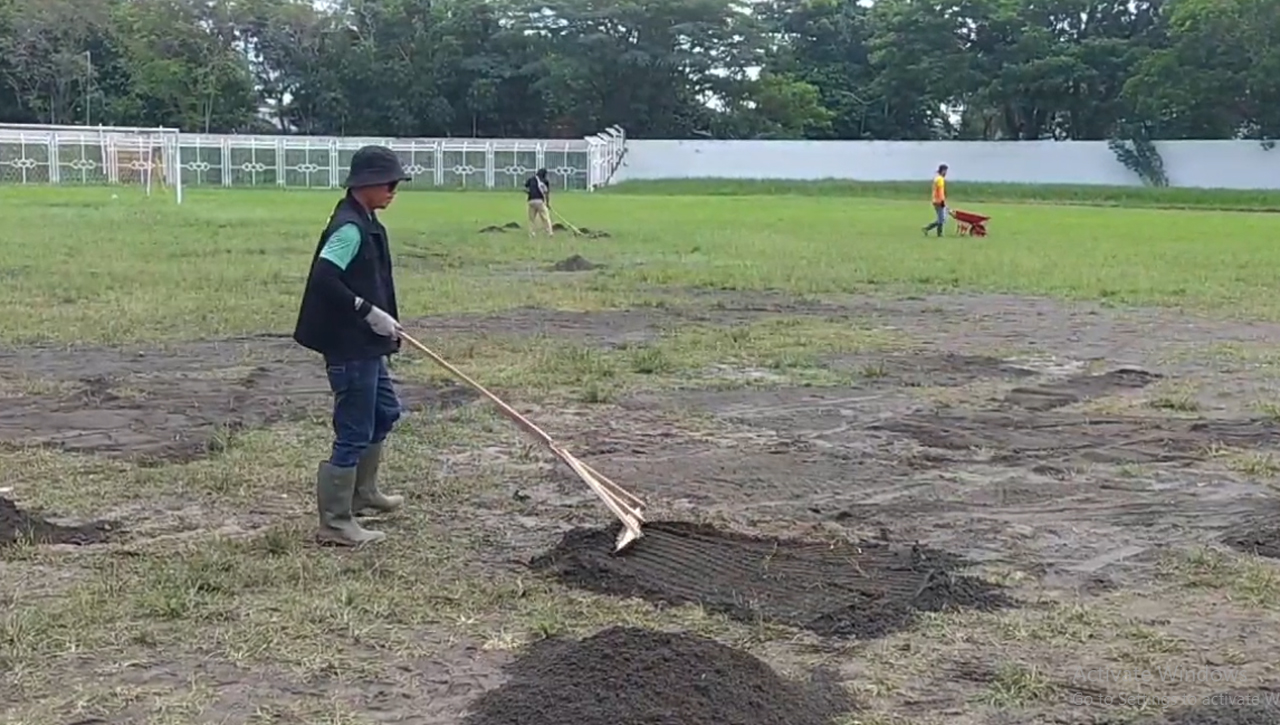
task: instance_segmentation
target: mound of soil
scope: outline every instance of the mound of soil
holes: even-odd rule
[[[1046,411],[1128,390],[1141,389],[1162,378],[1159,374],[1131,368],[1123,368],[1102,374],[1074,376],[1063,381],[1042,386],[1013,388],[1005,397],[1004,403],[1028,410]]]
[[[550,572],[565,584],[600,593],[677,605],[693,603],[751,624],[762,619],[805,629],[827,636],[879,637],[910,626],[917,612],[962,608],[993,609],[1015,606],[1000,586],[953,572],[967,562],[954,555],[921,547],[876,542],[836,545],[830,543],[754,537],[687,522],[653,522],[645,524],[642,538],[618,556],[612,552],[619,525],[609,529],[578,528],[567,533],[555,548],[529,562],[533,569]]]
[[[26,541],[39,544],[61,544],[84,545],[101,543],[107,540],[107,533],[112,527],[106,522],[94,522],[73,527],[57,525],[22,511],[10,500],[0,497],[0,546],[12,545],[20,541]]]
[[[659,632],[636,628],[613,627],[584,640],[557,638],[541,640],[508,666],[509,682],[478,697],[464,723],[468,725],[792,725],[823,725],[855,708],[853,701],[834,682],[818,680],[803,684],[783,679],[761,660],[712,640],[687,634]]]
[[[500,226],[492,225],[484,227],[478,230],[478,233],[504,233],[509,230],[519,230],[523,227],[517,222],[512,221]]]
[[[551,267],[552,271],[567,272],[588,271],[597,269],[601,266],[591,262],[579,255],[575,254],[567,258],[556,263]]]
[[[553,231],[571,231],[577,236],[581,236],[594,239],[599,238],[609,238],[612,236],[609,232],[602,230],[595,230],[585,227],[579,227],[575,230],[562,223],[557,222],[552,225]]]
[[[1229,534],[1221,539],[1222,543],[1231,548],[1246,554],[1251,554],[1263,557],[1280,559],[1280,522],[1274,522],[1262,527],[1250,529],[1239,533]]]

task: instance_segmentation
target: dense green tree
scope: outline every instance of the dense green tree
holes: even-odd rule
[[[337,134],[380,136],[579,137],[618,123],[633,137],[927,139],[1275,138],[1280,132],[1280,11],[1276,0],[812,0],[249,0],[0,0],[0,122],[167,125],[190,131]]]

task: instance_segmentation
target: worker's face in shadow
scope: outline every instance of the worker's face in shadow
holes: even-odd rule
[[[365,187],[358,190],[357,195],[362,204],[371,211],[386,209],[394,200],[399,181],[385,185]]]

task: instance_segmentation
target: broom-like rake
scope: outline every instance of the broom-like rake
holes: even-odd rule
[[[485,388],[408,334],[401,332],[400,337],[465,384],[491,401],[510,420],[549,449],[552,453],[569,467],[602,501],[623,525],[615,544],[615,553],[622,551],[643,535],[640,528],[643,521],[644,502],[572,455],[558,444],[545,432]]]

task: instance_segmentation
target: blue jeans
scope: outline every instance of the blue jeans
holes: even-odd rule
[[[326,360],[326,373],[334,397],[332,422],[335,435],[329,464],[335,467],[347,468],[356,466],[368,446],[383,442],[402,413],[401,405],[392,384],[385,357],[352,360]]]
[[[936,219],[936,223],[939,228],[945,228],[946,218],[946,210],[945,205],[937,205],[935,208],[937,217]]]

